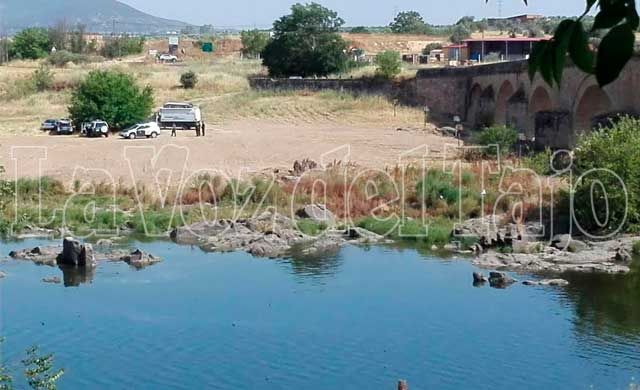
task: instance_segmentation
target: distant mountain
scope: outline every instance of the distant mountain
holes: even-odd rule
[[[87,31],[94,32],[113,32],[144,33],[163,33],[180,30],[189,25],[183,22],[155,17],[115,0],[0,0],[0,27],[9,33],[33,26],[48,27],[64,20],[69,25],[80,23],[87,25]]]

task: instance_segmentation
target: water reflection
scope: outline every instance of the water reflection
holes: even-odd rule
[[[578,274],[566,277],[572,283],[565,291],[566,297],[571,303],[575,311],[576,317],[575,324],[577,332],[584,335],[592,335],[600,337],[606,337],[610,335],[640,337],[640,261],[636,261],[630,274],[624,275]]]
[[[313,253],[307,252],[300,248],[294,248],[287,259],[281,262],[291,267],[292,273],[297,276],[315,278],[329,278],[333,277],[339,273],[344,261],[340,248],[331,249],[329,252],[325,251]]]
[[[65,287],[78,287],[82,284],[91,284],[95,276],[95,269],[90,267],[77,267],[65,265],[60,265],[59,267],[63,274],[63,282]]]

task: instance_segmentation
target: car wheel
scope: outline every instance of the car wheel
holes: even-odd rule
[[[157,138],[158,136],[159,135],[155,132],[152,132],[151,134],[151,138]]]
[[[130,139],[136,139],[136,135],[135,133],[131,133],[128,137]]]

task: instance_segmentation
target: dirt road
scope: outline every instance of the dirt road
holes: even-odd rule
[[[197,138],[194,131],[179,131],[177,138],[170,137],[170,131],[166,131],[157,139],[124,140],[116,136],[89,139],[76,136],[0,136],[0,162],[6,169],[6,178],[48,176],[62,179],[69,185],[75,180],[86,182],[114,181],[129,184],[136,182],[152,183],[157,179],[175,181],[201,170],[221,172],[235,178],[239,174],[250,174],[273,168],[290,169],[294,161],[307,158],[326,164],[335,161],[349,161],[365,167],[380,168],[395,166],[405,153],[422,145],[429,145],[432,159],[436,159],[447,144],[454,144],[455,140],[416,129],[407,131],[373,126],[363,127],[342,127],[334,123],[297,125],[269,122],[242,121],[215,128],[208,128],[206,136]],[[412,153],[414,159],[421,153]]]

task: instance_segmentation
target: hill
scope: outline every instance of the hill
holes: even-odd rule
[[[62,21],[70,25],[81,23],[86,25],[89,32],[113,32],[146,33],[165,33],[171,31],[178,31],[189,24],[183,22],[155,17],[115,0],[0,0],[0,26],[10,33],[32,26],[48,27]]]

